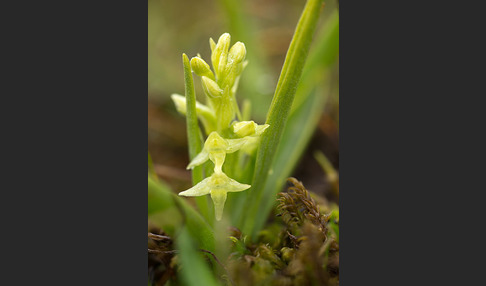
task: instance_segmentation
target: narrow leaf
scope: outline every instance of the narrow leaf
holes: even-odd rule
[[[319,118],[323,108],[332,92],[330,89],[332,84],[330,80],[330,72],[339,55],[339,17],[337,9],[330,16],[326,21],[323,28],[316,39],[304,69],[300,83],[295,96],[290,115],[276,153],[274,161],[271,168],[272,173],[268,178],[265,184],[263,199],[259,202],[258,216],[256,216],[254,223],[254,229],[258,230],[262,228],[270,213],[272,208],[276,203],[275,197],[277,193],[281,191],[287,177],[289,177],[296,166],[310,140],[313,133],[317,126]]]
[[[194,85],[190,62],[185,52],[182,56],[183,61],[185,84],[186,110],[186,121],[190,160],[194,159],[202,149],[202,145],[196,110],[196,98]],[[208,222],[212,222],[212,214],[209,213],[208,201],[206,197],[195,197],[196,203],[201,213],[206,219]],[[192,180],[194,186],[203,179],[203,172],[202,167],[195,167],[192,171]]]
[[[320,12],[323,0],[308,0],[298,23],[285,60],[267,118],[266,123],[271,125],[262,136],[260,146],[258,151],[255,169],[251,191],[246,202],[246,206],[249,210],[248,215],[244,217],[243,232],[253,235],[255,231],[254,226],[254,221],[258,213],[259,202],[262,200],[266,178],[267,179],[277,147],[283,132],[292,104],[307,56]]]

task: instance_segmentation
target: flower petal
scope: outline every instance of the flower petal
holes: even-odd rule
[[[210,178],[206,178],[191,188],[185,191],[179,193],[179,196],[202,196],[207,194],[210,193],[210,185],[209,187]]]
[[[226,191],[229,192],[239,192],[247,189],[251,187],[251,185],[246,184],[242,184],[233,179],[232,179],[228,177],[228,182],[226,186]]]
[[[209,154],[204,148],[190,163],[187,167],[186,169],[192,169],[196,166],[198,166],[206,162],[209,158]]]

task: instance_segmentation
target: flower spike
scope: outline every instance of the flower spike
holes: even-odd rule
[[[180,196],[201,196],[209,194],[214,204],[216,220],[221,220],[228,192],[237,192],[244,191],[252,186],[240,183],[226,175],[222,169],[227,154],[241,150],[250,154],[256,149],[261,135],[269,125],[259,125],[252,121],[245,121],[232,123],[236,118],[241,119],[239,108],[235,96],[242,71],[249,62],[245,60],[247,53],[244,43],[238,42],[231,46],[231,36],[227,33],[223,33],[216,42],[210,37],[211,58],[212,70],[208,63],[202,59],[201,55],[192,58],[190,62],[191,69],[195,75],[200,77],[203,90],[206,96],[206,106],[196,101],[196,114],[203,124],[205,131],[208,136],[200,153],[196,155],[188,165],[186,169],[192,169],[210,160],[214,163],[214,173],[209,177],[204,179],[191,188],[179,193]],[[187,111],[186,97],[174,94],[172,98],[178,111],[184,115]]]

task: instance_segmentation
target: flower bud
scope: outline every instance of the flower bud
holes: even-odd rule
[[[246,54],[246,49],[244,44],[240,42],[236,42],[231,48],[228,54],[226,65],[224,69],[220,69],[218,75],[218,82],[222,88],[228,86],[231,88],[236,90],[237,80],[244,68],[245,63],[244,61]]]
[[[269,126],[268,124],[259,125],[257,124],[253,121],[239,121],[241,122],[237,122],[233,123],[232,128],[233,126],[233,132],[240,137],[253,136],[257,137],[261,135]]]
[[[214,98],[219,97],[221,97],[223,93],[223,90],[219,87],[217,83],[211,79],[205,76],[202,76],[202,84],[204,92],[210,97]]]
[[[217,76],[220,76],[220,73],[223,72],[227,64],[228,52],[229,47],[231,38],[229,33],[224,33],[224,34],[220,36],[218,42],[212,51],[211,59],[213,64],[214,69]]]
[[[234,44],[230,50],[228,56],[228,62],[230,62],[230,60],[234,63],[232,64],[237,64],[241,62],[245,59],[246,53],[246,49],[244,43],[240,42],[238,42]]]
[[[243,138],[237,139],[232,140],[240,140],[245,141],[240,148],[243,151],[248,154],[253,154],[259,143],[261,134],[270,126],[267,124],[259,125],[251,121],[243,121],[241,122],[237,122],[232,124],[233,131],[236,135]]]
[[[192,70],[193,70],[196,75],[201,76],[205,76],[209,78],[214,80],[214,76],[209,66],[204,60],[199,57],[193,57],[190,62]]]
[[[250,136],[255,134],[255,132],[257,125],[254,121],[240,121],[242,122],[237,122],[233,124],[233,132],[240,137]]]

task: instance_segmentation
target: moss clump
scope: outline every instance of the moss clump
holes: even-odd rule
[[[278,194],[278,207],[280,220],[278,220],[261,232],[256,243],[249,243],[246,237],[238,230],[233,230],[233,254],[230,260],[228,270],[237,285],[339,285],[339,243],[336,231],[339,227],[338,211],[331,209],[337,207],[328,205],[321,206],[330,214],[321,213],[319,206],[300,182],[293,177],[288,180],[292,185],[287,191]]]

